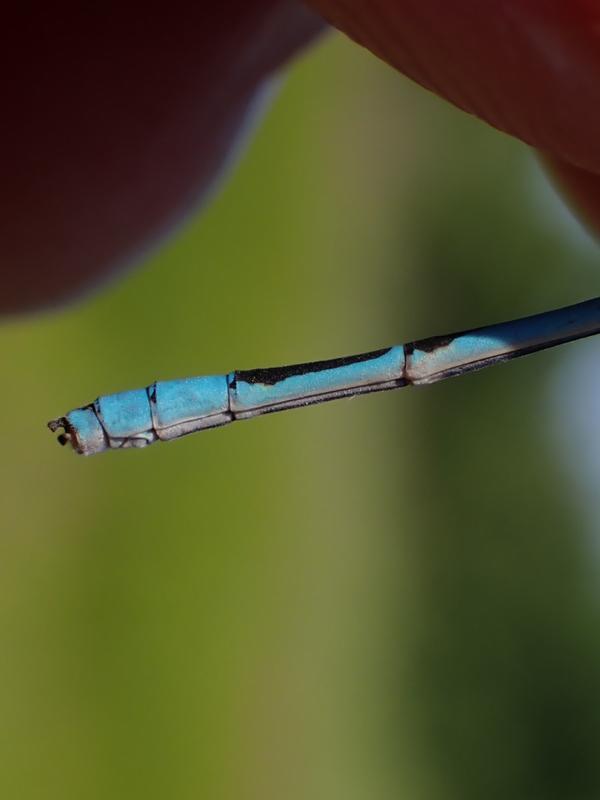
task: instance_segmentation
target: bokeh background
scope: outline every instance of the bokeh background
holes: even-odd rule
[[[599,424],[596,420],[598,347],[591,340],[427,388],[372,396],[254,420],[145,450],[81,459],[55,446],[44,422],[97,396],[164,378],[332,357],[560,306],[597,293],[597,251],[557,202],[526,148],[427,94],[339,36],[331,36],[296,63],[250,149],[212,206],[127,279],[67,311],[13,321],[0,328],[3,379],[0,536],[0,796],[10,798],[279,798],[582,799],[600,796],[600,647],[598,635]]]

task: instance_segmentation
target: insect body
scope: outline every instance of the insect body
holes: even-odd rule
[[[240,419],[360,394],[399,388],[409,385],[425,385],[600,332],[600,297],[582,303],[528,317],[449,335],[438,336],[359,355],[289,366],[232,372],[226,375],[193,377],[168,381],[158,381],[145,388],[102,396],[89,405],[74,410],[48,424],[52,431],[63,430],[58,439],[61,444],[70,443],[78,454],[90,455],[109,449],[143,447],[158,440],[167,441],[200,430],[221,426]]]

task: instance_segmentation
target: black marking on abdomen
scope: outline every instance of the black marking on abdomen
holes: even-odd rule
[[[411,356],[414,352],[416,350],[423,352],[429,353],[448,346],[459,334],[454,335],[436,336],[410,342],[404,345],[405,356]]]
[[[146,393],[148,401],[151,421],[151,430],[154,434],[157,439],[158,437],[158,431],[156,426],[157,398],[156,396],[157,392],[156,381],[146,387]]]
[[[351,364],[369,361],[379,358],[388,353],[393,348],[385,348],[357,355],[321,361],[304,363],[277,367],[265,368],[243,371],[235,371],[233,379],[229,388],[235,388],[236,381],[241,381],[252,384],[274,385],[288,378],[313,372],[318,372],[346,366]]]
[[[98,411],[100,397],[93,402],[81,408],[81,410],[91,410],[94,415],[95,416],[103,434],[105,446],[105,449],[110,449],[110,444],[111,438],[108,433],[106,429],[100,414]]]

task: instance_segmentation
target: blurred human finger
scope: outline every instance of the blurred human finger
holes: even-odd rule
[[[131,263],[202,201],[215,183],[245,128],[260,89],[276,69],[323,28],[322,20],[293,0],[238,0],[225,4],[184,2],[132,5],[110,2],[101,4],[69,4],[68,8],[39,3],[13,6],[4,13],[0,73],[3,144],[0,174],[0,249],[2,285],[0,312],[13,312],[57,303],[78,294]]]

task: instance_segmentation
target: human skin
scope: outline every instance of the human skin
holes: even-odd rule
[[[2,285],[0,314],[57,305],[86,291],[136,261],[209,195],[246,126],[254,101],[267,79],[322,30],[324,18],[413,79],[467,111],[543,151],[546,163],[587,221],[600,228],[600,5],[590,0],[509,0],[488,4],[475,0],[308,0],[311,10],[294,0],[233,0],[227,4],[175,2],[165,6],[152,1],[140,9],[108,0],[101,7],[77,3],[66,9],[35,3],[14,5],[3,16],[3,45],[0,51],[3,149],[0,159],[0,244]]]
[[[569,203],[594,232],[600,232],[600,3],[595,0],[499,0],[491,4],[477,0],[333,0],[307,0],[308,4],[331,23],[404,74],[468,112],[540,150],[542,161]]]
[[[293,0],[233,0],[221,4],[175,0],[166,4],[152,1],[141,6],[108,0],[101,4],[13,4],[3,12],[0,81],[2,148],[0,159],[0,271],[1,275],[0,314],[56,305],[81,294],[140,259],[144,253],[206,199],[240,143],[264,86],[274,72],[325,27],[321,19]]]

